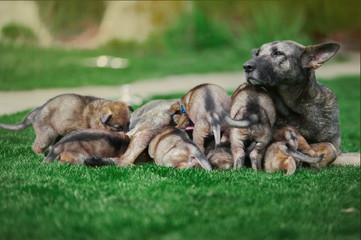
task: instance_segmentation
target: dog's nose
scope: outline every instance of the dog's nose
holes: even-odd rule
[[[249,73],[253,71],[256,67],[256,65],[248,62],[244,64],[243,67],[245,71],[245,72]]]

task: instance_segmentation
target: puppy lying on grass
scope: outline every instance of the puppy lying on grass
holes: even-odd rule
[[[36,134],[36,138],[33,145],[33,151],[38,154],[43,154],[46,149],[55,143],[58,138],[64,136],[69,133],[74,131],[92,128],[101,129],[107,129],[113,131],[127,131],[129,123],[130,115],[129,110],[133,111],[133,108],[120,101],[112,101],[90,96],[84,96],[73,94],[63,94],[55,97],[49,100],[43,105],[35,109],[26,116],[22,122],[15,124],[6,124],[0,123],[0,127],[7,130],[16,131],[22,130],[32,125]]]
[[[153,158],[156,164],[168,167],[181,168],[190,168],[201,167],[207,170],[212,170],[211,166],[204,153],[200,149],[188,136],[183,130],[173,127],[166,127],[152,139],[149,145],[149,156]]]
[[[186,93],[178,103],[172,105],[171,110],[181,112],[181,117],[179,118],[177,127],[182,128],[187,127],[189,120],[194,124],[193,141],[199,146],[202,151],[204,151],[204,139],[213,132],[216,147],[221,143],[221,131],[225,131],[230,126],[247,127],[252,123],[248,120],[240,121],[233,121],[230,119],[227,125],[223,118],[222,112],[229,112],[231,105],[231,98],[223,88],[217,85],[211,84],[203,84],[197,86]]]
[[[254,118],[259,120],[258,122],[247,128],[231,128],[230,135],[231,148],[233,156],[235,169],[243,168],[246,155],[246,143],[249,142],[254,145],[252,150],[248,153],[251,161],[252,167],[255,170],[260,170],[262,166],[261,163],[264,153],[272,137],[272,128],[276,120],[276,112],[274,104],[272,100],[264,89],[246,83],[239,86],[232,96],[232,105],[230,109],[230,118],[237,120],[242,120]],[[228,118],[225,118],[227,123]]]
[[[92,157],[98,158],[103,157],[105,158],[118,157],[125,152],[129,144],[130,140],[128,136],[121,132],[114,132],[103,130],[87,129],[89,130],[75,131],[67,135],[55,144],[47,156],[43,161],[43,163],[54,161],[55,157],[59,162],[68,163],[76,165],[80,165],[84,163],[85,159]]]
[[[290,175],[294,173],[298,165],[302,162],[308,163],[317,168],[321,161],[323,161],[322,166],[327,162],[333,162],[337,156],[337,152],[331,143],[319,143],[314,145],[314,150],[307,142],[301,134],[292,126],[285,126],[283,127],[276,127],[273,132],[273,138],[274,142],[267,148],[264,158],[264,167],[267,172],[282,171],[287,171],[286,175]],[[325,152],[320,153],[321,151]]]

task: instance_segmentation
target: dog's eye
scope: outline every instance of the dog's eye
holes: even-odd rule
[[[275,51],[277,52],[273,52],[275,53],[272,55],[277,56],[283,55],[283,53],[279,51]]]

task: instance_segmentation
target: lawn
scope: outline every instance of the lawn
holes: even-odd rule
[[[180,74],[191,73],[199,73],[241,70],[242,63],[251,57],[251,53],[243,54],[233,49],[228,48],[226,49],[210,50],[199,52],[156,52],[128,51],[90,50],[68,50],[51,48],[47,49],[29,46],[17,46],[0,44],[0,91],[19,90],[28,90],[40,88],[73,87],[95,85],[120,85],[142,79],[148,79]],[[90,58],[95,58],[104,55],[119,57],[129,59],[129,67],[125,69],[99,68],[85,66],[84,61]]]
[[[20,132],[12,132],[0,130],[0,179],[1,183],[0,208],[0,239],[187,239],[360,239],[360,167],[348,167],[334,166],[322,170],[299,169],[294,175],[286,177],[283,173],[268,174],[264,172],[256,173],[249,169],[233,171],[176,170],[149,164],[128,168],[109,167],[97,168],[64,165],[56,163],[41,165],[43,157],[35,155],[30,148],[35,137],[34,131],[30,128]],[[322,81],[336,92],[339,101],[343,151],[352,152],[360,152],[360,76],[351,76]],[[27,111],[0,117],[1,122],[18,122],[26,115]],[[160,98],[176,97],[173,95]]]

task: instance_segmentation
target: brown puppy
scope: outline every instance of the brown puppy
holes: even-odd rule
[[[204,151],[204,139],[211,133],[213,133],[216,146],[221,143],[221,130],[225,130],[225,128],[229,126],[223,121],[223,112],[229,112],[231,104],[231,98],[223,88],[217,85],[211,84],[204,84],[197,86],[186,93],[179,103],[172,105],[171,109],[175,111],[181,111],[182,115],[178,122],[178,127],[182,128],[186,127],[184,123],[190,120],[194,123],[193,141],[199,146],[202,151]],[[246,121],[238,123],[240,127],[246,127],[250,125],[249,121]]]
[[[64,137],[58,142],[55,144],[47,156],[43,161],[43,163],[48,162],[52,162],[56,157],[59,162],[68,163],[72,164],[77,165],[83,164],[85,159],[92,157],[98,157],[96,158],[118,157],[123,154],[126,150],[130,140],[128,136],[121,132],[118,133],[104,130],[87,129],[82,131],[76,131],[69,134]]]
[[[302,153],[311,157],[317,157],[322,154],[324,154],[322,159],[320,163],[314,164],[309,164],[313,167],[323,167],[327,166],[333,162],[337,157],[337,151],[335,147],[330,143],[325,142],[312,144],[309,145],[305,138],[298,132],[296,128],[288,125],[284,126],[285,125],[278,125],[274,127],[272,135],[273,135],[273,141],[281,141],[286,142],[293,148]]]
[[[323,158],[325,154],[319,150],[326,150],[323,148],[319,148],[317,152],[315,152],[300,133],[294,127],[290,126],[276,126],[273,130],[273,142],[267,149],[264,158],[264,167],[267,172],[280,171],[284,170],[287,171],[286,175],[290,175],[294,173],[297,167],[301,162],[305,162],[317,167],[320,162]],[[334,153],[336,154],[336,149]]]
[[[264,89],[260,87],[257,87],[246,83],[239,86],[232,96],[232,105],[230,111],[230,116],[232,119],[239,120],[249,119],[255,116],[259,122],[247,128],[232,128],[230,131],[230,138],[231,146],[234,162],[234,168],[239,169],[243,167],[246,154],[246,141],[255,143],[253,149],[248,153],[251,160],[252,168],[255,170],[261,170],[261,162],[265,151],[272,137],[272,128],[276,120],[276,112],[274,104],[272,100]]]
[[[316,164],[320,162],[323,156],[323,153],[318,157],[310,157],[299,152],[293,148],[286,142],[273,142],[267,149],[264,158],[264,167],[267,172],[281,171],[283,170],[287,171],[286,175],[290,175],[294,173],[300,161],[305,162],[312,164]]]
[[[36,134],[36,138],[33,147],[34,152],[41,155],[49,146],[54,144],[57,139],[73,131],[87,129],[91,128],[106,129],[114,131],[127,131],[130,117],[129,110],[133,111],[133,108],[120,101],[111,101],[90,96],[84,96],[73,94],[63,94],[55,97],[49,100],[43,105],[35,109],[26,116],[22,122],[13,125],[0,123],[0,127],[7,130],[17,131],[22,130],[32,125]]]
[[[116,164],[120,166],[133,166],[135,161],[140,154],[147,148],[151,140],[165,127],[169,126],[174,125],[173,119],[174,111],[170,110],[170,106],[180,99],[175,99],[173,100],[154,100],[149,102],[138,109],[132,114],[130,122],[130,130],[127,134],[131,140],[128,148],[124,155],[122,155],[119,159],[115,159]]]
[[[162,130],[152,139],[150,143],[148,152],[150,157],[154,158],[155,163],[162,166],[178,168],[188,168],[201,167],[207,170],[212,170],[211,166],[205,155],[199,148],[188,136],[183,130],[173,127],[167,127]]]
[[[221,170],[230,170],[233,166],[233,158],[231,150],[231,144],[228,142],[221,142],[215,149],[214,142],[215,141],[211,141],[210,145],[206,143],[206,148],[205,153],[207,157],[213,168]]]

